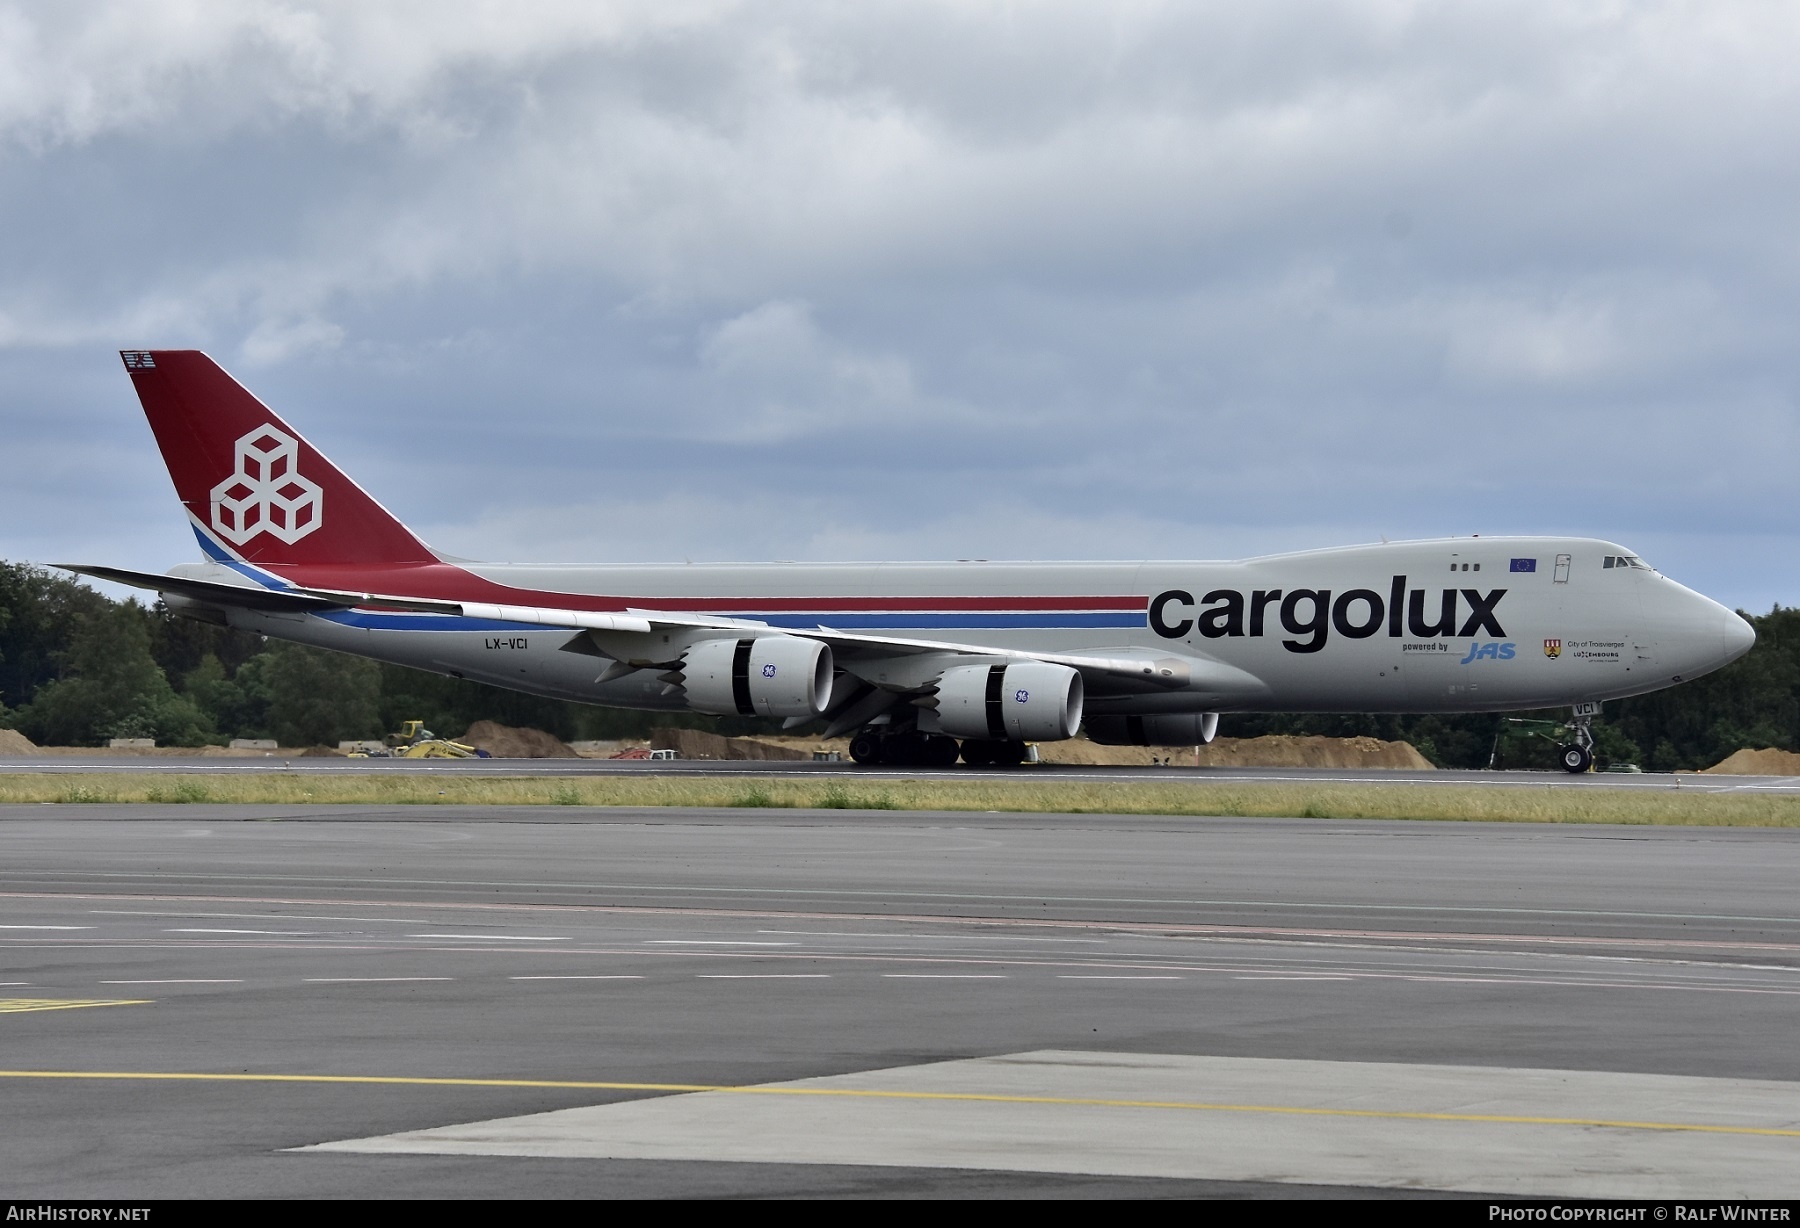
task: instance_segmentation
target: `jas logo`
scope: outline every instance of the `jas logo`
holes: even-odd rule
[[[1510,660],[1515,658],[1515,644],[1511,642],[1491,642],[1483,643],[1476,641],[1471,644],[1469,655],[1461,660],[1460,664],[1467,665],[1475,661],[1484,659],[1501,660]]]
[[[1545,639],[1544,644],[1544,655],[1550,659],[1556,659],[1560,657],[1562,650],[1562,641],[1558,639]]]

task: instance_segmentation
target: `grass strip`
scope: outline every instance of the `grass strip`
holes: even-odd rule
[[[665,807],[1083,813],[1183,816],[1589,823],[1651,825],[1800,827],[1800,796],[1763,793],[1607,787],[1603,784],[1483,787],[1406,782],[1387,784],[1320,782],[1071,782],[929,777],[872,781],[865,785],[774,777],[733,778],[608,776],[576,778],[275,772],[248,774],[0,774],[0,803],[143,803],[321,805],[456,805],[598,807]]]

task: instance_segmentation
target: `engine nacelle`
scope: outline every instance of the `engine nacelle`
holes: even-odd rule
[[[937,681],[937,715],[942,731],[955,737],[1023,741],[1051,741],[1071,738],[1081,724],[1084,696],[1082,677],[1076,670],[1060,665],[1036,662],[1022,662],[1002,665],[957,667],[949,670]]]
[[[708,714],[777,717],[815,717],[823,711],[831,698],[834,658],[827,644],[801,637],[776,634],[734,639],[709,639],[695,645],[684,653],[679,673],[689,707]]]
[[[1100,715],[1088,717],[1086,721],[1087,737],[1094,743],[1105,745],[1164,746],[1196,746],[1211,743],[1216,733],[1219,717],[1217,713],[1159,714],[1138,716]]]

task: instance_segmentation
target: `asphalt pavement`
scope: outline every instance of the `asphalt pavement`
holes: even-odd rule
[[[1800,831],[1766,830],[867,812],[84,805],[0,807],[0,1013],[10,1121],[0,1140],[0,1192],[11,1198],[715,1196],[1292,1196],[1296,1195],[1795,1196],[1800,1193],[1800,898]]]

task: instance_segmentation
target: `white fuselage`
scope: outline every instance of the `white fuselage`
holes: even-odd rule
[[[1593,538],[1453,538],[1314,551],[1231,562],[798,564],[569,567],[459,564],[470,576],[552,606],[560,597],[621,598],[630,609],[694,611],[765,623],[773,630],[818,628],[1013,652],[1166,655],[1194,666],[1188,685],[1132,693],[1089,690],[1089,712],[1130,714],[1214,711],[1457,712],[1537,708],[1638,695],[1714,670],[1745,652],[1754,639],[1742,617],[1638,563],[1625,548]],[[351,610],[318,615],[233,610],[230,621],[246,629],[547,696],[626,708],[678,709],[682,699],[647,669],[600,684],[595,657],[566,649],[573,631],[425,613]],[[838,668],[876,685],[901,685],[882,672],[901,663],[840,658]]]

